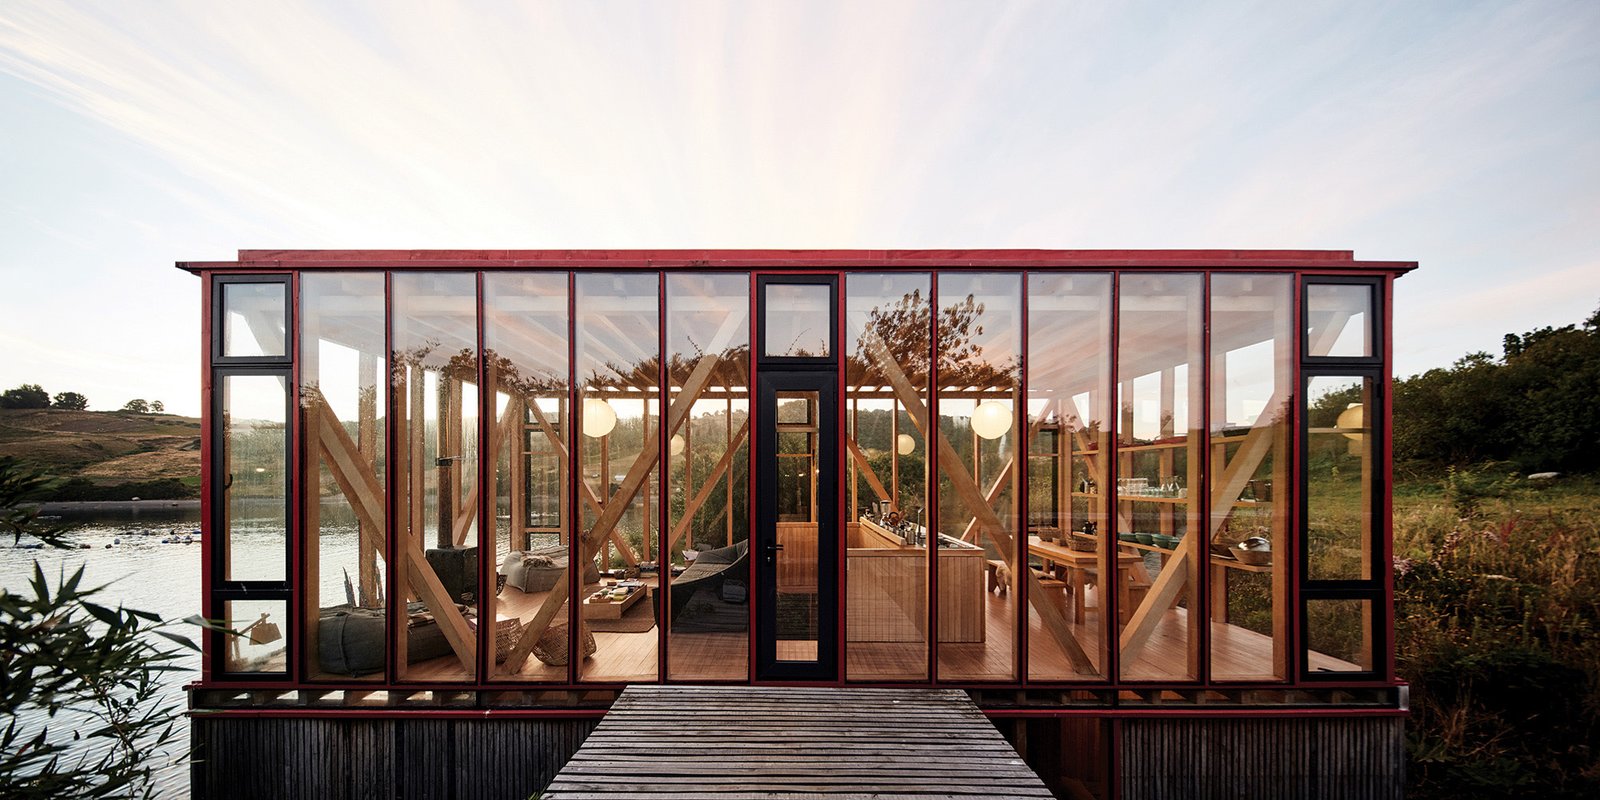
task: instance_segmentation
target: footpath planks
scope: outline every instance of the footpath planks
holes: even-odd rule
[[[542,796],[548,800],[581,800],[622,797],[662,800],[766,798],[871,798],[878,800],[939,797],[1050,798],[1050,792],[963,691],[954,690],[799,687],[634,686],[627,688]]]

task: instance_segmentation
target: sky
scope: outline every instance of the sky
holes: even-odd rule
[[[1481,349],[1497,354],[1504,333],[1583,321],[1600,305],[1600,2],[1211,3],[1071,2],[838,3],[188,2],[82,3],[8,0],[0,6],[0,389],[27,383],[88,395],[91,409],[113,409],[138,396],[191,415],[200,409],[200,283],[173,262],[232,259],[240,248],[1274,248],[1354,250],[1358,258],[1421,262],[1396,285],[1395,374],[1407,376]]]

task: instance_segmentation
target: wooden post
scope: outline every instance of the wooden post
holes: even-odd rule
[[[378,374],[382,364],[378,356],[364,352],[360,355],[360,368],[357,431],[358,451],[363,454],[363,462],[368,469],[375,470],[378,462],[378,433],[377,412]],[[365,608],[379,607],[381,594],[377,566],[385,531],[377,530],[358,535],[358,603]],[[358,528],[369,524],[358,519]],[[370,541],[379,542],[379,547],[369,546]]]
[[[307,437],[303,452],[302,504],[304,512],[303,565],[302,581],[307,602],[303,602],[304,656],[304,671],[308,674],[319,674],[318,654],[320,611],[326,602],[321,596],[320,567],[321,543],[320,538],[321,462],[313,439]],[[314,435],[318,428],[318,417],[321,411],[319,399],[308,398],[302,405],[302,430]]]

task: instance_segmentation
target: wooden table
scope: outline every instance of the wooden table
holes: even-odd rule
[[[1029,554],[1039,558],[1049,564],[1057,564],[1065,567],[1067,588],[1074,600],[1074,622],[1082,624],[1085,619],[1085,609],[1086,585],[1091,582],[1099,563],[1099,553],[1077,551],[1064,544],[1043,541],[1037,536],[1029,536]],[[1119,605],[1119,617],[1125,622],[1130,619],[1133,611],[1131,584],[1132,580],[1132,566],[1141,560],[1139,556],[1117,551],[1117,586]]]
[[[592,600],[592,592],[582,600],[582,614],[584,619],[600,619],[615,620],[620,619],[627,610],[650,592],[648,587],[642,586],[619,601],[598,601]]]

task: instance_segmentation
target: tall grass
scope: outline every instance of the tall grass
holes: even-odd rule
[[[1600,485],[1590,479],[1543,485],[1501,476],[1453,474],[1438,485],[1398,486],[1395,511],[1397,651],[1400,675],[1412,683],[1412,719],[1409,726],[1410,794],[1415,797],[1489,796],[1600,797],[1600,530]]]

